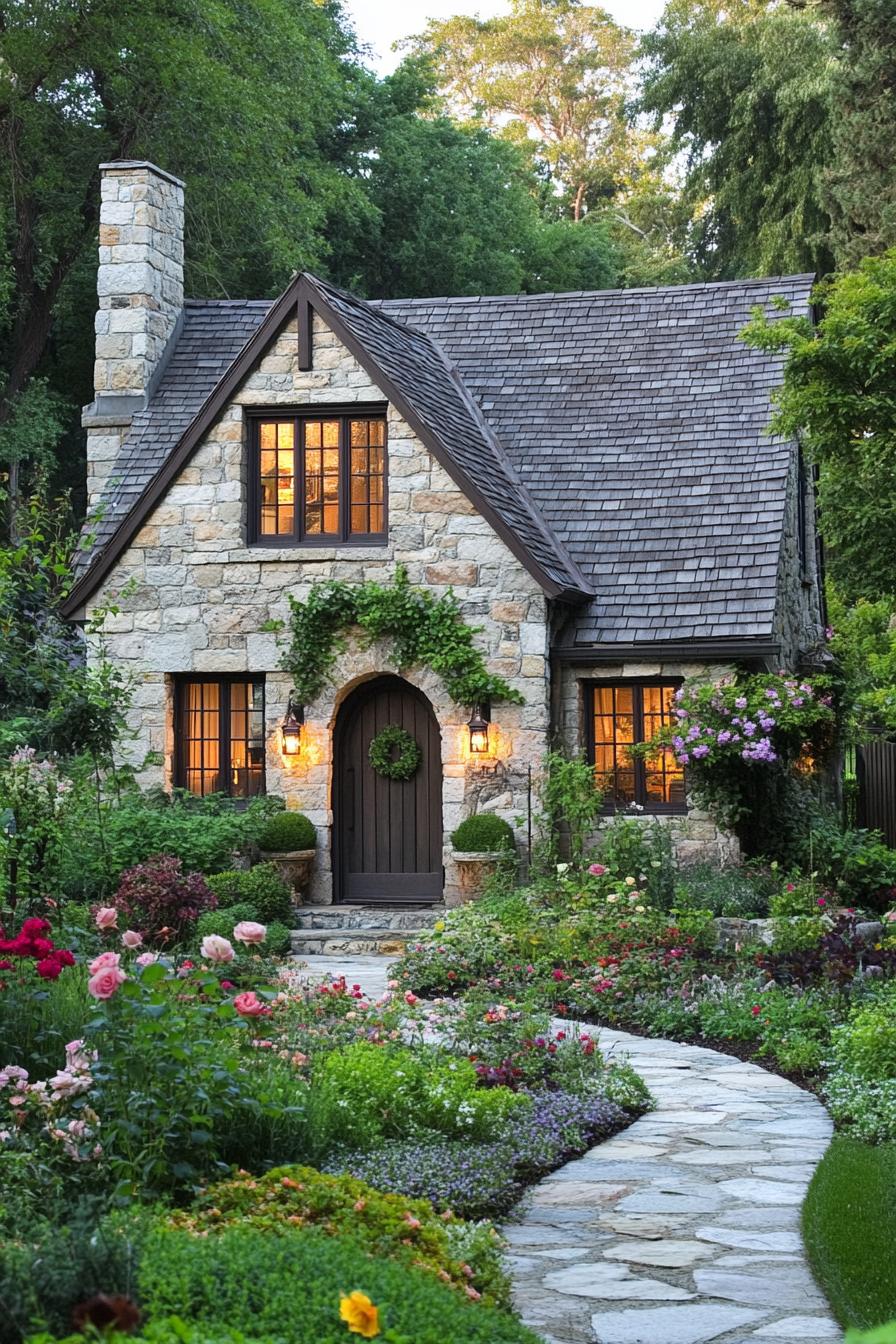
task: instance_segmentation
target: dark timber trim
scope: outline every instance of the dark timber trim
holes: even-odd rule
[[[772,658],[780,656],[780,642],[759,636],[753,639],[700,639],[652,642],[641,644],[606,644],[590,647],[580,646],[554,649],[551,656],[558,663],[587,666],[604,663],[615,664],[628,660],[695,659],[713,661]]]
[[[305,298],[300,298],[297,305],[298,355],[298,366],[300,371],[309,371],[313,369],[313,312],[311,304]]]
[[[260,359],[269,343],[294,313],[299,317],[299,360],[312,353],[302,345],[303,313],[308,317],[307,334],[311,329],[311,310],[317,312],[391,402],[452,479],[549,597],[579,603],[592,595],[587,588],[583,590],[562,585],[548,575],[486,499],[476,482],[455,462],[438,437],[437,432],[425,422],[399,387],[385,374],[374,357],[350,331],[325,294],[320,291],[311,277],[301,273],[290,283],[203,404],[179,442],[96,559],[72,589],[61,610],[66,617],[73,617],[114,567],[154,508],[158,505],[233,396]]]

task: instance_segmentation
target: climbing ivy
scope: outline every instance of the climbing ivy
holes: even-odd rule
[[[489,673],[482,655],[472,641],[480,628],[465,624],[457,600],[452,592],[437,598],[427,590],[411,587],[404,567],[397,568],[394,583],[385,585],[370,581],[355,585],[335,580],[314,587],[305,602],[290,597],[289,643],[281,665],[292,677],[296,698],[306,705],[319,695],[338,653],[345,647],[341,634],[350,627],[359,627],[368,643],[385,638],[392,638],[392,657],[399,672],[416,665],[428,666],[440,676],[454,702],[471,705],[487,701],[523,703],[523,696],[502,678]]]

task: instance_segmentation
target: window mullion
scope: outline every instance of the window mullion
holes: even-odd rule
[[[295,502],[294,537],[296,544],[300,543],[304,537],[306,503],[305,498],[305,471],[304,420],[297,418],[294,423],[294,462],[295,484],[294,498]]]
[[[220,791],[229,795],[231,790],[230,735],[230,683],[222,679],[219,683],[219,702],[221,706],[221,716],[219,726],[219,761]]]
[[[644,741],[643,696],[643,688],[639,685],[633,688],[634,741],[638,743]],[[635,802],[643,806],[646,801],[646,764],[642,756],[636,754],[634,761]]]
[[[349,438],[348,428],[349,422],[348,417],[344,416],[340,418],[339,448],[339,489],[340,493],[339,510],[340,540],[347,540],[350,536],[350,455],[346,445]]]

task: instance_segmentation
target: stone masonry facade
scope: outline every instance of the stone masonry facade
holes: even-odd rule
[[[350,639],[318,701],[306,706],[303,751],[295,765],[281,757],[278,731],[291,685],[281,670],[278,637],[261,631],[266,622],[288,619],[288,594],[303,599],[313,584],[330,579],[388,582],[403,564],[412,583],[440,594],[453,588],[465,619],[483,628],[479,640],[490,668],[524,694],[524,706],[494,705],[489,758],[474,766],[467,751],[469,707],[453,703],[432,671],[417,668],[406,675],[431,701],[442,735],[446,896],[456,894],[448,837],[462,818],[474,810],[491,810],[512,821],[527,809],[527,767],[539,765],[548,737],[548,615],[544,593],[392,407],[387,408],[389,542],[379,546],[276,549],[247,545],[248,456],[244,408],[383,404],[383,393],[318,317],[314,317],[314,370],[299,371],[296,321],[287,323],[91,602],[87,615],[113,600],[120,610],[104,620],[103,633],[108,657],[132,672],[136,685],[128,753],[142,785],[171,785],[173,754],[173,676],[185,673],[264,673],[266,678],[267,788],[310,817],[318,830],[319,848],[313,899],[331,900],[330,838],[333,728],[341,702],[360,680],[394,670],[386,649]]]

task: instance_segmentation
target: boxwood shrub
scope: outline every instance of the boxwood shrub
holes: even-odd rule
[[[292,891],[273,862],[259,864],[245,871],[230,870],[208,877],[208,884],[217,897],[220,905],[224,907],[232,907],[244,904],[253,908],[254,914],[242,918],[252,918],[266,924],[273,921],[289,924],[292,914]]]
[[[513,829],[507,821],[491,813],[478,813],[462,821],[452,834],[451,838],[454,848],[459,851],[476,852],[490,852],[502,850],[512,850],[515,844]]]
[[[257,843],[261,852],[278,853],[312,849],[316,847],[317,836],[314,826],[304,814],[293,812],[281,812],[270,818],[259,833]]]

